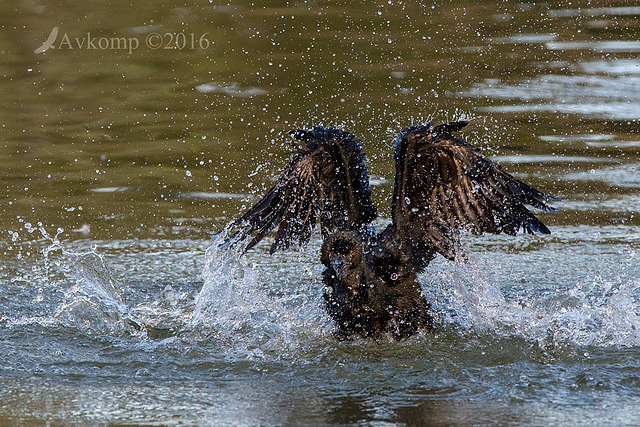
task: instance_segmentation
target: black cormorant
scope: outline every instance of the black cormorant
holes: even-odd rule
[[[550,213],[556,210],[542,201],[557,200],[533,188],[514,177],[483,155],[480,149],[451,135],[467,125],[467,121],[457,121],[434,126],[430,124],[408,127],[397,136],[394,153],[396,172],[390,223],[381,233],[376,232],[370,223],[378,216],[372,200],[366,163],[359,141],[351,134],[336,128],[315,127],[311,130],[293,130],[293,137],[305,143],[293,157],[276,183],[259,202],[228,226],[231,244],[243,243],[245,252],[278,226],[270,252],[289,247],[292,242],[306,244],[319,218],[323,239],[321,259],[326,268],[323,274],[325,307],[337,325],[336,336],[345,339],[356,336],[377,338],[387,334],[398,340],[434,326],[434,318],[428,302],[423,296],[417,276],[438,253],[453,260],[459,251],[459,231],[465,229],[475,234],[490,233],[515,235],[521,227],[527,232],[549,234],[549,229],[527,209],[526,204]]]

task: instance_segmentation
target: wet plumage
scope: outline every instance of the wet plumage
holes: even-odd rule
[[[543,202],[555,199],[516,179],[486,157],[479,149],[451,135],[467,125],[466,120],[437,125],[410,126],[397,136],[394,152],[396,171],[390,224],[379,234],[371,225],[378,213],[372,202],[367,169],[360,142],[352,135],[336,128],[315,127],[311,130],[293,130],[293,137],[305,143],[293,157],[276,183],[261,200],[228,227],[232,244],[241,244],[246,252],[277,227],[271,251],[286,249],[293,243],[305,244],[318,221],[324,239],[320,258],[326,268],[323,274],[325,307],[337,326],[336,335],[341,338],[391,336],[398,340],[433,326],[434,320],[428,301],[423,297],[417,276],[438,253],[453,260],[459,251],[459,234],[462,229],[475,234],[490,233],[515,235],[518,230],[548,234],[550,230],[527,209],[526,205],[550,212],[556,210]]]

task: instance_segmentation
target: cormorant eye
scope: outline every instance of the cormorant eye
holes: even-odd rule
[[[354,254],[350,254],[349,257],[349,261],[352,261],[353,255]]]
[[[332,248],[334,253],[340,254],[345,256],[354,249],[354,245],[349,242],[336,242],[333,246]]]
[[[395,280],[394,281],[398,279],[398,275],[396,273],[392,273],[390,277],[391,277],[391,280]]]

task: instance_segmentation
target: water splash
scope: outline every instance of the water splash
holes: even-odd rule
[[[204,285],[196,297],[194,310],[189,323],[193,327],[205,324],[212,324],[223,317],[223,311],[228,308],[235,308],[243,311],[254,306],[255,296],[250,294],[258,286],[255,274],[247,265],[238,248],[232,246],[227,239],[227,229],[215,236],[205,255],[205,266],[202,273],[204,281]]]
[[[640,289],[640,280],[634,279],[605,282],[596,277],[591,283],[579,284],[566,291],[557,291],[543,298],[539,294],[525,301],[509,301],[498,286],[482,273],[490,270],[476,260],[466,263],[454,263],[454,268],[440,274],[442,280],[436,285],[435,298],[435,308],[439,312],[443,327],[458,330],[462,335],[472,333],[481,337],[504,338],[519,338],[550,352],[588,347],[611,348],[640,346],[640,306],[634,297],[634,292]]]
[[[170,284],[135,305],[125,300],[123,291],[126,286],[136,288],[136,283],[121,283],[115,278],[104,257],[95,246],[85,251],[70,250],[60,240],[61,229],[51,237],[40,223],[36,227],[29,225],[30,232],[39,231],[45,240],[42,262],[38,263],[38,280],[32,278],[26,283],[42,283],[42,296],[37,301],[48,314],[16,318],[4,316],[0,319],[4,324],[18,327],[35,324],[49,328],[63,328],[98,337],[138,337],[145,341],[175,337],[184,345],[203,345],[216,349],[226,358],[241,359],[282,358],[298,352],[301,342],[313,343],[318,336],[328,335],[323,315],[312,292],[306,295],[303,283],[294,280],[294,286],[282,293],[278,288],[289,284],[286,279],[279,283],[280,277],[274,277],[275,283],[262,280],[249,265],[250,261],[239,253],[239,249],[229,244],[225,233],[218,234],[206,252],[203,273],[204,284],[196,295],[178,290]],[[278,273],[289,278],[291,272],[278,267]],[[318,284],[310,280],[311,275],[304,273],[311,287]]]
[[[300,266],[315,261],[310,259],[292,259],[293,253],[271,255],[267,264],[259,250],[246,256],[229,244],[225,233],[218,234],[206,252],[202,289],[195,295],[178,291],[168,284],[159,295],[133,307],[122,297],[123,286],[113,276],[102,255],[95,248],[82,252],[65,249],[59,239],[60,229],[53,238],[39,224],[37,229],[49,243],[44,250],[44,269],[40,267],[44,291],[59,292],[62,300],[52,304],[54,315],[14,319],[4,316],[4,324],[36,323],[48,327],[68,327],[94,336],[137,336],[143,338],[165,338],[176,334],[190,342],[206,342],[230,358],[280,358],[294,355],[329,336],[332,324],[321,306],[319,279],[312,272],[300,274]],[[441,279],[426,287],[440,317],[442,330],[473,340],[478,338],[485,342],[516,338],[551,355],[591,347],[601,348],[640,347],[640,307],[636,299],[640,286],[638,279],[603,280],[596,278],[572,286],[568,289],[560,288],[547,291],[534,290],[529,296],[505,294],[489,272],[497,267],[488,260],[480,262],[467,253],[468,262],[448,264],[438,273],[437,262],[430,271],[439,275]],[[70,274],[74,276],[73,285],[63,292],[59,290],[60,285],[67,282]],[[262,278],[251,265],[252,257],[261,262]],[[48,279],[65,266],[64,278],[60,280]]]
[[[115,280],[105,262],[103,255],[97,252],[95,248],[85,252],[77,253],[66,250],[54,243],[48,249],[60,249],[65,259],[72,267],[76,276],[75,284],[65,294],[65,300],[58,308],[55,315],[64,325],[78,328],[90,334],[107,334],[111,335],[123,333],[136,334],[144,331],[142,323],[134,317],[119,292],[120,286]]]
[[[547,340],[557,345],[566,345],[573,344],[581,346],[606,347],[640,347],[640,316],[638,316],[638,305],[634,300],[633,294],[634,290],[640,288],[640,281],[636,280],[617,282],[603,282],[597,278],[592,283],[582,286],[578,286],[570,291],[563,304],[556,304],[557,296],[549,301],[544,302],[545,312],[544,318],[548,333]],[[549,309],[557,306],[555,310]]]
[[[195,300],[195,308],[187,326],[193,329],[202,331],[205,335],[222,343],[236,353],[240,353],[245,357],[263,357],[270,354],[280,357],[298,348],[307,332],[323,334],[322,328],[303,312],[287,305],[289,299],[280,295],[274,295],[273,288],[274,284],[266,283],[260,279],[238,247],[229,243],[226,229],[216,235],[206,254],[206,261],[203,271],[204,285]],[[299,295],[292,299],[296,299],[295,306],[299,309],[303,307],[307,301],[299,301]]]
[[[67,269],[75,276],[74,285],[64,292],[62,300],[55,310],[53,316],[33,317],[14,319],[11,324],[37,323],[44,326],[55,327],[66,327],[80,330],[91,335],[144,334],[144,329],[134,317],[120,294],[120,285],[113,277],[102,256],[93,246],[89,251],[77,252],[66,249],[58,237],[65,231],[60,227],[52,237],[40,222],[35,226],[27,222],[24,228],[31,234],[38,231],[48,244],[42,251],[43,259],[43,267],[37,269],[35,277],[31,278],[35,283],[42,282],[36,301],[43,301],[45,289],[54,290],[65,280],[53,281],[54,270]]]

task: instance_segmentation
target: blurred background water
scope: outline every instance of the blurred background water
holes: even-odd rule
[[[640,279],[640,165],[640,8],[621,1],[521,2],[436,1],[215,3],[46,2],[10,0],[0,3],[0,424],[365,424],[636,424],[640,418]],[[308,248],[268,256],[266,241],[242,259],[210,249],[211,236],[258,198],[273,182],[293,150],[288,130],[320,124],[341,126],[363,140],[382,226],[387,220],[393,181],[392,142],[395,133],[413,123],[473,118],[464,135],[512,173],[548,193],[563,197],[560,213],[540,215],[553,231],[552,236],[465,237],[470,259],[463,265],[436,260],[421,281],[446,322],[440,330],[401,342],[336,342],[322,307],[317,235]]]

